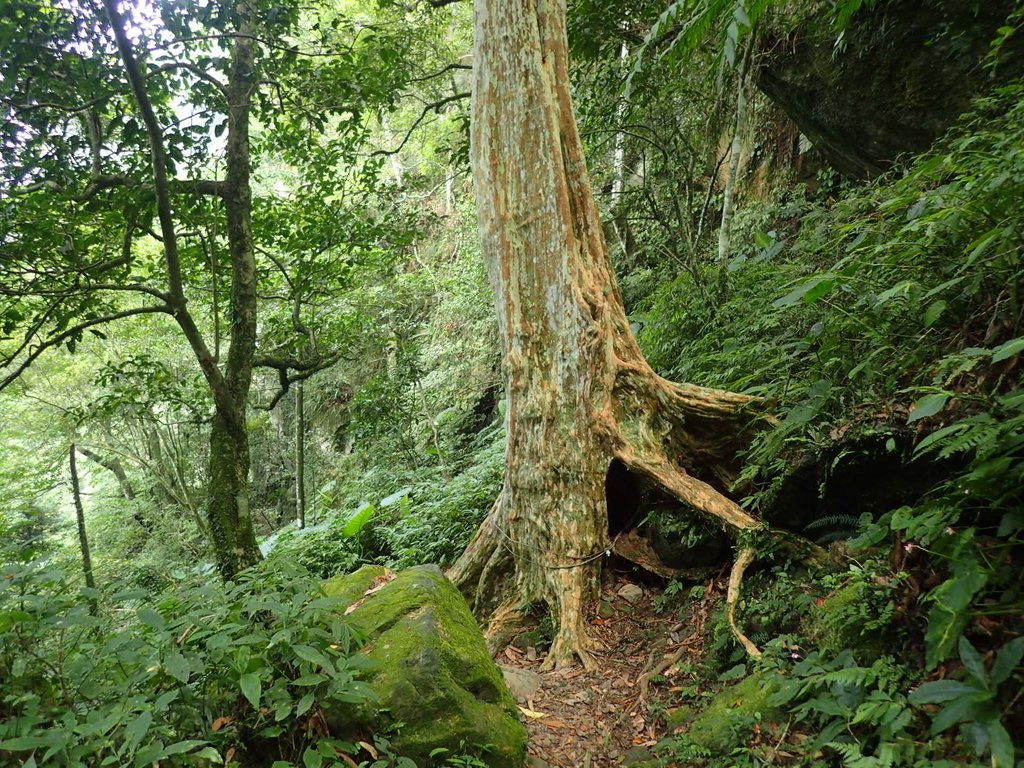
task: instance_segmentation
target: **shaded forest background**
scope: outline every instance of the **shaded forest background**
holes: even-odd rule
[[[160,226],[148,131],[96,6],[7,0],[0,27],[4,157],[0,167],[0,561],[0,670],[4,674],[0,759],[20,762],[53,747],[68,765],[94,765],[92,754],[116,755],[114,764],[212,764],[260,740],[294,740],[279,756],[298,765],[324,735],[302,727],[324,700],[363,696],[342,629],[320,630],[315,583],[364,565],[454,564],[499,493],[504,470],[505,412],[499,331],[477,235],[468,160],[472,11],[467,3],[336,2],[311,8],[258,2],[242,11],[217,3],[140,7],[131,34],[162,131],[181,286],[164,286],[168,232]],[[1020,3],[908,2],[785,4],[576,0],[567,7],[576,115],[629,321],[650,364],[667,379],[763,397],[778,422],[754,435],[731,495],[757,517],[825,548],[820,563],[794,562],[762,541],[735,618],[763,654],[756,663],[734,638],[724,608],[711,624],[699,685],[663,692],[663,706],[697,718],[715,690],[739,683],[771,695],[716,722],[726,741],[707,745],[666,716],[658,760],[713,765],[1016,765],[1023,730],[1021,560],[1024,399],[1020,384],[1024,194],[1024,95]],[[609,540],[640,539],[665,611],[681,611],[728,571],[735,539],[712,523],[613,463],[606,482]],[[244,431],[252,543],[220,545],[210,491],[219,468],[216,433],[222,417]],[[241,135],[234,86],[247,89],[248,239],[230,231],[232,139]],[[242,335],[239,264],[251,264],[251,383],[220,385],[204,364],[229,372]],[[178,635],[211,603],[243,657],[211,645],[185,653]],[[328,653],[339,675],[301,695],[271,671],[311,664],[294,647]],[[298,630],[283,643],[248,618],[272,602]],[[751,745],[750,730],[770,709],[781,725],[774,739]],[[70,692],[65,683],[86,662],[100,683]],[[243,40],[253,41],[256,79],[237,69]],[[274,688],[282,717],[270,719],[253,704]],[[551,641],[551,619],[537,614],[540,643]],[[228,711],[241,725],[227,730],[209,725]],[[135,312],[137,296],[165,308]]]

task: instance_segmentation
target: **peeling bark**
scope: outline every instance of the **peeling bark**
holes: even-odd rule
[[[504,595],[488,630],[493,641],[535,604],[551,610],[557,627],[548,662],[562,666],[577,657],[588,664],[591,645],[586,629],[587,611],[597,598],[601,563],[609,547],[604,482],[611,460],[618,459],[690,505],[744,532],[763,526],[723,493],[738,473],[737,457],[759,417],[762,405],[751,397],[669,382],[652,372],[633,337],[607,253],[570,99],[564,1],[560,0],[475,0],[475,70],[471,150],[481,240],[498,311],[506,381],[507,460],[504,487],[479,532],[449,576],[471,596],[479,613],[494,608],[497,595]],[[511,591],[501,588],[514,564]]]

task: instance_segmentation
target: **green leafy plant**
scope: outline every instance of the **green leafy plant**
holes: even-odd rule
[[[26,765],[96,766],[209,765],[255,749],[309,765],[310,749],[323,759],[316,765],[343,765],[337,754],[357,754],[356,745],[319,736],[311,724],[325,706],[345,707],[368,702],[372,692],[356,678],[366,662],[356,653],[358,641],[338,611],[338,600],[326,597],[303,570],[280,563],[247,572],[226,588],[200,578],[156,599],[135,588],[108,593],[76,589],[63,573],[31,566],[6,566],[0,576],[0,671],[5,681],[0,701],[0,752],[15,756]]]
[[[1024,637],[1018,637],[1003,646],[997,653],[990,669],[986,669],[983,658],[966,637],[959,637],[958,650],[965,674],[964,680],[938,680],[927,682],[912,691],[909,697],[910,704],[920,707],[937,704],[945,705],[932,715],[930,734],[937,735],[959,723],[974,747],[975,754],[980,757],[986,750],[990,751],[992,768],[1012,768],[1015,764],[1013,740],[1001,720],[1000,688],[1017,673],[1024,651]]]

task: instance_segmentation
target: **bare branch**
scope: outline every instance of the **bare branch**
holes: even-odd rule
[[[129,177],[120,175],[98,175],[91,178],[89,185],[83,191],[68,195],[73,202],[87,202],[101,192],[116,187],[139,188],[145,190],[155,190],[154,185],[141,183]],[[225,193],[224,182],[215,180],[199,179],[176,179],[167,181],[171,190],[213,197],[223,197]],[[9,191],[10,195],[26,195],[39,191],[46,190],[61,194],[68,194],[68,189],[52,180],[43,180]]]
[[[40,343],[37,347],[33,348],[22,362],[10,373],[0,380],[0,391],[2,391],[24,373],[39,356],[48,349],[58,346],[76,337],[90,328],[126,318],[146,314],[173,314],[172,309],[166,305],[146,306],[122,311],[84,321]],[[7,358],[5,365],[10,363],[13,358]]]
[[[55,298],[67,298],[87,292],[100,291],[112,291],[144,293],[169,304],[170,297],[166,293],[152,287],[140,284],[90,283],[59,289],[31,289],[31,295],[36,296]],[[23,296],[27,291],[7,288],[0,288],[0,295],[7,296]]]
[[[453,70],[471,70],[473,66],[456,63],[451,63],[436,72],[429,75],[413,78],[411,78],[409,82],[421,82],[433,79]]]
[[[278,371],[279,389],[268,405],[255,405],[254,407],[264,410],[272,410],[287,393],[291,384],[308,379],[315,374],[332,366],[341,360],[343,356],[341,352],[336,352],[328,357],[320,357],[307,361],[301,361],[293,359],[264,357],[254,360],[254,367],[272,368]],[[296,372],[289,375],[290,369]]]
[[[17,117],[30,112],[42,109],[52,109],[58,111],[69,113],[74,113],[83,111],[94,107],[117,95],[111,92],[78,105],[68,105],[51,102],[40,102],[32,104],[26,104],[19,107],[13,107],[13,116]]]
[[[431,111],[433,111],[439,114],[441,107],[453,102],[470,97],[470,92],[460,92],[426,105],[420,115],[414,122],[397,148],[390,150],[378,150],[370,154],[371,157],[382,156],[389,156],[399,153],[404,147],[409,140],[416,129]]]

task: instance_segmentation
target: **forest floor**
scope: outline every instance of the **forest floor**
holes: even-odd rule
[[[603,768],[628,765],[653,758],[650,750],[665,731],[664,716],[671,711],[671,702],[690,682],[688,671],[700,662],[704,640],[703,626],[715,604],[724,597],[725,581],[717,578],[706,585],[702,599],[689,602],[688,614],[681,617],[673,610],[656,611],[661,588],[639,584],[635,575],[619,572],[604,582],[597,616],[591,619],[591,636],[595,643],[592,670],[578,666],[565,670],[540,671],[545,655],[520,638],[496,660],[506,669],[524,670],[525,692],[513,686],[529,733],[528,768]]]

